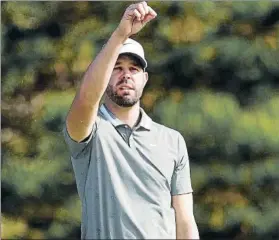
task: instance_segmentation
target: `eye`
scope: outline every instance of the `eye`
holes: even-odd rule
[[[113,70],[116,71],[121,71],[121,67],[120,66],[116,66],[116,68],[115,66]]]
[[[130,71],[134,73],[139,72],[139,68],[136,67],[132,67],[131,66]]]

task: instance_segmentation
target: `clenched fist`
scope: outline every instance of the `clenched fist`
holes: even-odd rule
[[[139,3],[133,4],[128,7],[124,13],[124,14],[117,29],[117,30],[122,36],[129,37],[134,34],[140,31],[146,24],[157,16],[157,13],[149,6],[148,6],[146,2],[141,2]]]

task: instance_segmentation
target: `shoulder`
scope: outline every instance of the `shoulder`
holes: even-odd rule
[[[162,135],[167,136],[168,139],[176,142],[177,143],[179,141],[184,140],[183,136],[182,135],[179,131],[175,129],[164,125],[156,122],[152,121],[152,129],[158,133],[158,134]]]
[[[180,160],[187,152],[187,149],[185,140],[181,133],[177,130],[158,123],[153,121],[152,124],[152,130],[156,131],[156,133],[155,133],[158,137],[158,141],[162,142],[165,147],[169,149],[170,149],[177,154],[178,154]]]
[[[100,109],[99,107],[97,118],[98,118],[98,122],[100,126],[107,125],[105,124],[110,124],[110,123],[106,118],[104,114]]]

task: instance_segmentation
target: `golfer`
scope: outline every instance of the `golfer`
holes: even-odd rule
[[[130,37],[140,31],[146,24],[158,15],[145,1],[128,6],[118,26],[95,59],[88,68],[67,116],[64,131],[64,137],[69,148],[77,185],[78,193],[82,203],[82,215],[81,238],[86,239],[198,239],[199,235],[193,212],[193,201],[188,154],[184,140],[181,134],[174,130],[154,122],[144,111],[140,106],[140,100],[144,88],[148,80],[147,63],[142,46]],[[104,104],[100,103],[104,94]]]

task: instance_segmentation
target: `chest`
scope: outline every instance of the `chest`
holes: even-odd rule
[[[158,132],[142,130],[138,131],[133,131],[127,127],[127,128],[116,129],[112,126],[108,126],[105,128],[100,129],[96,137],[96,145],[98,149],[97,154],[99,154],[99,158],[103,159],[108,168],[112,168],[117,169],[125,175],[128,172],[141,176],[146,179],[154,179],[165,183],[166,188],[170,188],[172,176],[177,158],[177,152],[176,147],[168,141],[168,136],[162,132]]]

